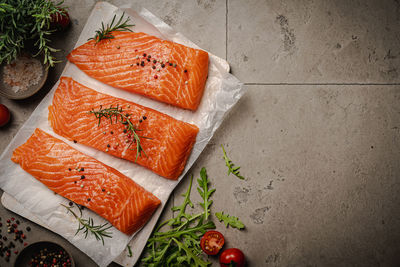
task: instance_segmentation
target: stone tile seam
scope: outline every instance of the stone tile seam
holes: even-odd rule
[[[228,60],[228,0],[225,1],[226,6],[225,15],[226,15],[225,19],[226,29],[225,40],[226,38],[225,43],[225,60]]]
[[[300,85],[322,86],[326,85],[341,86],[351,85],[352,86],[380,86],[378,85],[385,86],[399,86],[400,84],[400,83],[246,83],[245,81],[244,85],[289,85],[299,86]]]

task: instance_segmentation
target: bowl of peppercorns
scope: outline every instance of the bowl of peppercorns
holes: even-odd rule
[[[42,241],[30,245],[23,249],[17,258],[14,267],[26,267],[30,266],[34,267],[39,266],[43,267],[47,266],[70,267],[75,267],[75,265],[72,256],[64,248],[59,245],[55,243],[46,241]]]

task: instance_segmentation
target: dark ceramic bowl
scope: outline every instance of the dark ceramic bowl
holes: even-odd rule
[[[31,266],[29,263],[34,256],[40,253],[41,250],[46,249],[50,252],[54,252],[65,251],[66,253],[69,257],[71,263],[71,267],[75,267],[75,264],[73,259],[70,253],[65,249],[59,245],[55,243],[46,241],[42,241],[42,242],[33,243],[22,250],[16,259],[16,261],[14,267],[26,267]]]
[[[4,62],[0,65],[0,95],[5,97],[9,99],[24,99],[29,97],[36,93],[42,88],[46,81],[48,74],[48,66],[43,64],[43,58],[42,56],[34,57],[40,61],[42,71],[42,75],[40,79],[37,84],[29,86],[26,90],[21,90],[17,92],[14,91],[10,85],[4,82],[4,68],[7,64],[8,63]],[[30,57],[29,53],[24,53],[23,56],[28,57]]]

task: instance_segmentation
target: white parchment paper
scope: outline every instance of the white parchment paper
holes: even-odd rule
[[[140,166],[85,146],[71,142],[59,136],[52,131],[47,119],[48,107],[51,103],[58,82],[33,112],[31,116],[22,127],[0,157],[0,187],[6,192],[2,199],[5,206],[61,235],[93,259],[99,266],[106,266],[113,260],[124,266],[130,266],[136,263],[155,224],[165,204],[173,190],[198,157],[216,130],[220,125],[227,111],[237,102],[244,92],[243,85],[235,77],[228,73],[229,69],[228,63],[222,59],[210,54],[209,74],[203,98],[197,111],[193,112],[174,107],[134,94],[108,86],[88,76],[71,63],[67,63],[62,75],[71,77],[80,83],[101,92],[128,100],[160,111],[178,119],[197,125],[200,130],[195,144],[184,171],[177,182],[165,179]],[[68,200],[55,194],[10,160],[13,150],[26,141],[37,127],[63,140],[80,151],[101,161],[106,164],[115,168],[158,197],[163,203],[146,225],[138,232],[132,236],[127,236],[114,228],[110,229],[113,235],[112,239],[106,238],[104,246],[91,235],[86,240],[83,234],[74,235],[77,228],[77,222],[59,203],[67,204]],[[138,32],[144,32],[192,47],[199,48],[182,35],[174,30],[151,13],[143,8],[139,13],[127,6],[119,8],[105,2],[99,2],[95,6],[75,46],[76,47],[86,42],[88,38],[92,36],[102,21],[108,23],[116,13],[117,17],[125,11],[135,25],[132,30]],[[92,217],[96,224],[105,223],[104,219],[85,208],[83,215],[84,218]],[[128,253],[125,249],[128,243],[132,247],[133,257],[127,257]]]

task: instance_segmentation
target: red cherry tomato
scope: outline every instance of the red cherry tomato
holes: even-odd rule
[[[0,105],[0,127],[1,127],[7,124],[10,118],[10,113],[8,109],[5,105],[1,104]]]
[[[201,247],[204,252],[209,255],[214,255],[218,254],[218,253],[223,246],[225,241],[223,236],[220,232],[216,231],[209,231],[205,233],[201,239],[200,244]]]
[[[68,27],[70,23],[70,19],[69,15],[67,11],[63,9],[61,9],[59,10],[63,13],[54,13],[50,15],[51,19],[50,17],[51,28],[60,30],[64,30]]]
[[[226,267],[230,266],[239,267],[244,267],[245,265],[245,257],[242,251],[236,248],[229,248],[231,249],[227,249],[222,252],[219,258],[220,264],[221,267]]]

